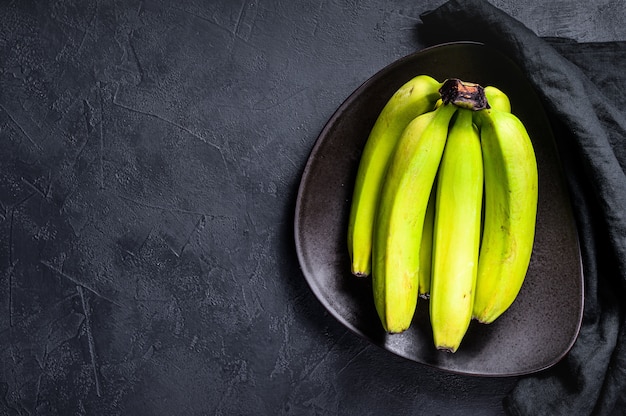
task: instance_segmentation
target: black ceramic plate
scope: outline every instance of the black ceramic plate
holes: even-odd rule
[[[429,48],[399,60],[378,72],[347,98],[327,123],[316,142],[303,173],[296,204],[295,221],[295,242],[302,271],[314,293],[331,314],[352,331],[391,352],[414,361],[458,373],[489,376],[506,376],[532,373],[552,366],[568,352],[577,337],[582,317],[583,283],[579,244],[571,207],[549,122],[530,84],[512,61],[485,45],[473,43],[452,43]],[[439,80],[455,77],[468,81],[499,87],[510,96],[514,113],[525,123],[534,144],[539,170],[539,203],[535,244],[528,273],[519,296],[509,310],[489,326],[473,321],[458,351],[453,354],[437,350],[433,347],[427,300],[419,300],[412,327],[402,334],[388,335],[382,328],[374,307],[370,279],[351,276],[346,242],[347,225],[353,184],[361,153],[370,129],[383,106],[396,89],[417,74],[428,74]]]

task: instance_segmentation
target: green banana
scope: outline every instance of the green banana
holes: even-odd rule
[[[490,108],[496,109],[500,111],[511,112],[511,105],[509,97],[501,90],[494,86],[485,86],[484,89],[484,93],[489,104]]]
[[[387,168],[388,161],[401,134],[410,121],[419,115],[433,110],[435,103],[439,97],[438,90],[442,84],[428,75],[418,75],[406,83],[395,92],[381,111],[369,135],[363,151],[357,173],[353,195],[348,227],[348,249],[351,261],[351,269],[353,274],[357,276],[368,276],[371,271],[371,256],[374,220],[379,198],[381,184]]]
[[[385,330],[390,333],[400,333],[410,326],[416,308],[418,293],[419,250],[427,205],[444,149],[450,121],[457,108],[453,105],[443,105],[437,109],[417,117],[405,129],[392,156],[382,189],[379,207],[376,216],[376,224],[373,241],[372,260],[372,278],[374,299],[377,312]]]
[[[433,244],[433,234],[435,213],[436,193],[436,186],[434,186],[430,194],[425,216],[422,234],[422,237],[419,250],[420,256],[420,263],[418,275],[418,295],[423,298],[428,299],[430,294],[431,278],[432,252]]]
[[[436,348],[455,352],[459,346],[468,329],[472,317],[474,293],[477,271],[480,242],[483,183],[483,165],[479,132],[473,123],[473,111],[460,108],[450,130],[439,170],[437,183],[435,223],[433,243],[433,259],[430,301],[430,316],[434,341]]]
[[[527,273],[534,241],[538,196],[538,173],[533,145],[523,124],[516,116],[508,112],[492,109],[480,111],[481,127],[481,142],[484,166],[485,198],[484,227],[478,263],[478,271],[473,312],[474,318],[483,323],[491,323],[509,308],[517,296]]]

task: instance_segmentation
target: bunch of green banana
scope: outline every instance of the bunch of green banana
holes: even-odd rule
[[[532,144],[523,124],[511,111],[511,104],[505,93],[492,86],[483,87],[453,79],[440,83],[431,78],[430,85],[441,85],[436,95],[428,94],[419,113],[396,120],[394,108],[402,107],[402,94],[393,97],[377,121],[366,145],[358,172],[351,212],[348,241],[354,275],[362,276],[371,273],[375,306],[384,329],[390,333],[401,333],[411,325],[419,297],[427,298],[435,347],[453,352],[457,350],[468,329],[472,318],[484,323],[490,323],[507,310],[517,296],[527,271],[533,246],[537,204],[537,167]]]

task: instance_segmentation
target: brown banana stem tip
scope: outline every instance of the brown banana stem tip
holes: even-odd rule
[[[451,103],[459,107],[477,111],[490,108],[485,95],[483,87],[478,84],[469,82],[465,82],[455,78],[450,78],[445,81],[439,90],[443,103],[447,104]]]

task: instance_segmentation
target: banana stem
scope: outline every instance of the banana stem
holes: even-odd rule
[[[490,108],[485,95],[484,88],[478,84],[474,83],[461,81],[460,79],[454,78],[450,78],[445,81],[439,90],[443,103],[447,104],[451,103],[461,108],[477,111]]]

